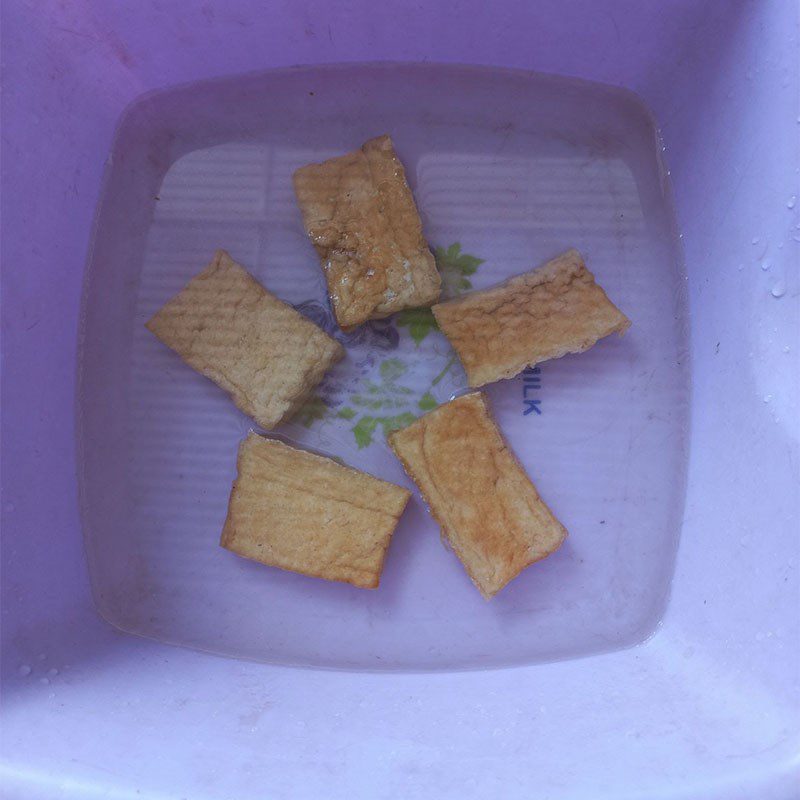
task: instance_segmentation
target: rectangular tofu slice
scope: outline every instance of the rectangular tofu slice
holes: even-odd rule
[[[482,393],[475,392],[460,397],[428,413],[407,427],[390,435],[390,444],[423,495],[448,542],[485,598],[489,599],[528,566],[557,550],[568,533],[541,499],[536,489],[508,447],[490,414]]]
[[[196,370],[209,378],[230,394],[238,407],[266,429],[271,429],[292,415],[323,378],[325,372],[345,354],[341,345],[291,307],[267,291],[223,250],[218,250],[209,266],[155,314],[146,327]]]
[[[238,473],[232,489],[221,545],[234,553],[267,565],[329,580],[345,582],[364,588],[377,588],[392,534],[410,495],[407,490],[321,456],[293,448],[279,441],[267,439],[251,432],[241,443],[237,461]]]
[[[337,322],[344,329],[412,307],[428,306],[439,298],[441,282],[432,253],[423,237],[420,218],[401,163],[397,157],[390,137],[385,135],[368,141],[358,150],[324,162],[300,167],[293,175],[294,187],[307,232],[319,254]]]
[[[453,300],[433,306],[432,310],[439,326],[456,351],[465,369],[471,387],[479,387],[498,380],[514,377],[526,367],[570,353],[584,352],[602,338],[614,333],[623,334],[631,324],[629,319],[611,302],[585,265],[579,251],[571,249],[539,268],[514,277],[495,287],[470,293]]]

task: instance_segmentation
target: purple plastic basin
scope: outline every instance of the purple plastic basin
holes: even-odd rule
[[[0,795],[17,798],[372,798],[381,797],[796,798],[800,749],[799,486],[800,219],[798,209],[800,86],[797,8],[791,2],[534,3],[345,4],[142,0],[135,4],[15,1],[3,5],[2,278],[2,724]],[[250,423],[209,383],[194,375],[142,328],[147,317],[222,245],[291,303],[321,302],[318,267],[294,206],[287,175],[302,162],[351,148],[386,129],[395,136],[433,245],[454,244],[484,261],[473,277],[476,288],[533,266],[569,246],[580,246],[598,279],[635,322],[628,336],[541,368],[541,415],[523,415],[523,380],[491,389],[494,409],[519,457],[571,531],[568,547],[520,577],[488,605],[476,594],[416,498],[396,536],[378,592],[325,584],[242,561],[216,547],[237,442]],[[347,426],[293,426],[280,433],[397,481],[404,479],[379,439],[361,449]],[[399,328],[396,359],[413,364],[400,382],[425,387],[442,353],[433,337],[418,346]],[[362,343],[365,365],[381,343]]]

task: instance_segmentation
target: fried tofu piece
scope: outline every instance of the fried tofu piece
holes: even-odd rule
[[[397,157],[390,137],[385,135],[368,141],[358,150],[324,162],[301,167],[294,173],[293,182],[306,230],[320,257],[336,319],[342,329],[349,329],[371,319],[386,317],[405,308],[428,306],[439,298],[441,281],[431,252],[423,236],[420,218],[401,163]]]
[[[470,386],[476,388],[495,381],[513,377],[529,366],[570,353],[584,352],[602,338],[614,333],[623,334],[631,324],[629,319],[612,303],[586,267],[579,251],[571,249],[539,268],[514,277],[495,287],[470,293],[456,299],[433,306],[432,310],[439,326],[456,351],[465,369]]]
[[[470,577],[485,598],[489,599],[528,566],[554,552],[564,542],[567,532],[541,499],[536,489],[508,447],[490,414],[482,393],[474,392],[457,398],[425,415],[407,427],[390,435],[389,441],[407,472],[417,485],[441,528],[443,536],[463,563]]]
[[[410,496],[407,490],[321,456],[293,448],[279,441],[265,438],[251,432],[241,443],[237,461],[238,473],[231,492],[227,517],[220,542],[223,547],[237,554],[270,566],[365,588],[377,588],[392,534]]]
[[[344,356],[344,349],[340,344],[291,307],[267,291],[223,250],[218,250],[209,266],[155,314],[146,327],[191,366],[229,393],[238,407],[267,430],[287,419],[299,408],[330,367]]]

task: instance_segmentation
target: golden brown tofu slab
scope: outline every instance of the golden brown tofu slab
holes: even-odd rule
[[[270,429],[291,416],[323,378],[325,372],[345,355],[342,346],[302,315],[267,291],[223,250],[218,250],[208,267],[189,282],[187,286],[156,313],[147,324],[148,329],[192,367],[212,380],[229,393],[238,407],[265,428]]]
[[[336,319],[341,328],[347,329],[371,319],[381,318],[406,308],[430,305],[439,298],[441,282],[432,253],[423,237],[420,218],[401,163],[398,159],[389,136],[382,136],[368,141],[358,150],[324,162],[301,167],[294,173],[293,182],[306,230],[320,257]]]
[[[571,249],[539,268],[514,277],[495,287],[470,293],[456,299],[433,306],[432,310],[440,327],[456,351],[465,369],[470,387],[479,387],[491,382],[515,376],[526,367],[567,354],[585,351],[602,338],[614,333],[623,334],[631,324],[629,319],[611,302],[585,265],[579,251]]]
[[[362,588],[377,588],[392,534],[410,496],[407,490],[320,456],[250,433],[240,446],[237,465],[238,475],[231,492],[227,517],[221,539],[222,546],[242,556],[275,567],[329,580],[346,582]]]
[[[508,447],[490,414],[482,393],[475,392],[460,397],[430,412],[404,429],[390,435],[390,444],[421,492],[442,530],[442,534],[463,563],[470,577],[484,596],[489,599],[528,566],[554,552],[568,534],[546,505]]]

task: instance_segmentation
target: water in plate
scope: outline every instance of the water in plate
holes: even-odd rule
[[[268,662],[364,669],[476,668],[577,656],[633,644],[651,633],[665,607],[682,514],[688,426],[687,309],[674,219],[655,124],[635,96],[595,84],[485,68],[410,65],[315,68],[268,72],[182,87],[144,98],[126,113],[113,145],[86,282],[79,405],[82,509],[92,582],[99,610],[119,628],[165,641]],[[289,177],[297,166],[342,153],[385,131],[391,133],[404,163],[449,294],[487,286],[531,268],[571,246],[580,249],[601,285],[634,323],[626,337],[604,340],[587,353],[553,361],[487,389],[497,418],[512,447],[571,536],[557,554],[527,570],[490,603],[483,600],[452,553],[442,547],[437,527],[416,494],[393,538],[380,590],[366,591],[283,572],[240,559],[218,547],[239,441],[252,425],[214,384],[196,374],[144,329],[145,320],[208,262],[214,249],[223,246],[273,292],[330,331],[335,332],[316,255],[303,230]],[[385,432],[465,389],[464,371],[424,310],[369,324],[343,337],[348,353],[296,419],[276,432],[291,441],[329,454],[392,481],[410,485],[385,442]]]

